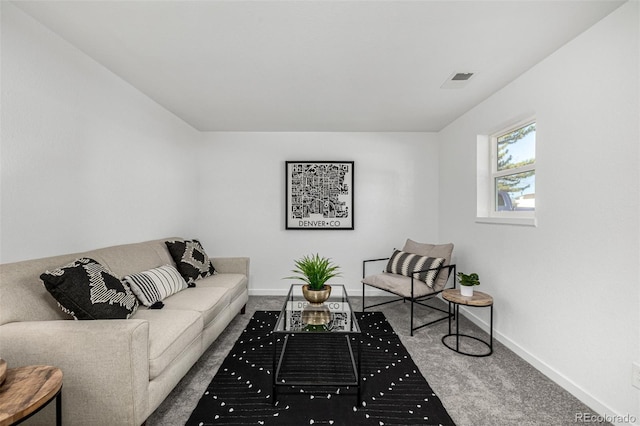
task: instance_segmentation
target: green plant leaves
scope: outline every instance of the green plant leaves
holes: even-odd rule
[[[457,275],[459,280],[460,285],[469,286],[473,286],[480,285],[479,275],[477,273],[465,274],[459,271]]]
[[[340,276],[339,267],[332,262],[331,259],[319,256],[319,254],[307,255],[293,262],[297,268],[291,271],[299,275],[287,277],[283,279],[299,279],[309,285],[310,289],[315,290],[321,290],[329,279]]]

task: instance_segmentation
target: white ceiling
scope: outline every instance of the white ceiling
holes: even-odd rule
[[[197,129],[205,131],[438,131],[621,5],[623,1],[578,1],[574,0],[528,1],[331,1],[327,0],[275,1],[18,1],[14,4]],[[476,73],[463,89],[444,89],[440,87],[453,72]]]

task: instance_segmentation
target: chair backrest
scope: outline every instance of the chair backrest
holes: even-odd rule
[[[421,243],[408,239],[407,239],[402,250],[406,252],[428,257],[437,258],[445,258],[444,266],[450,265],[454,243],[440,244],[435,244]],[[442,269],[440,272],[434,284],[434,289],[438,291],[442,290],[446,285],[449,275],[449,269]]]

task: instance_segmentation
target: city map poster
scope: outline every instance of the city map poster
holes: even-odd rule
[[[354,230],[353,212],[354,194],[353,190],[354,174],[354,161],[286,161],[285,167],[286,173],[286,229],[323,230]]]

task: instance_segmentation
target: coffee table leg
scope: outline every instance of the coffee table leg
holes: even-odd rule
[[[277,353],[276,349],[277,343],[276,333],[272,332],[273,355],[272,372],[272,405],[275,405],[276,401],[276,359]]]
[[[362,380],[361,375],[361,340],[360,336],[355,337],[358,341],[358,362],[357,375],[358,373],[357,382],[357,406],[361,406],[362,405],[361,394]]]

